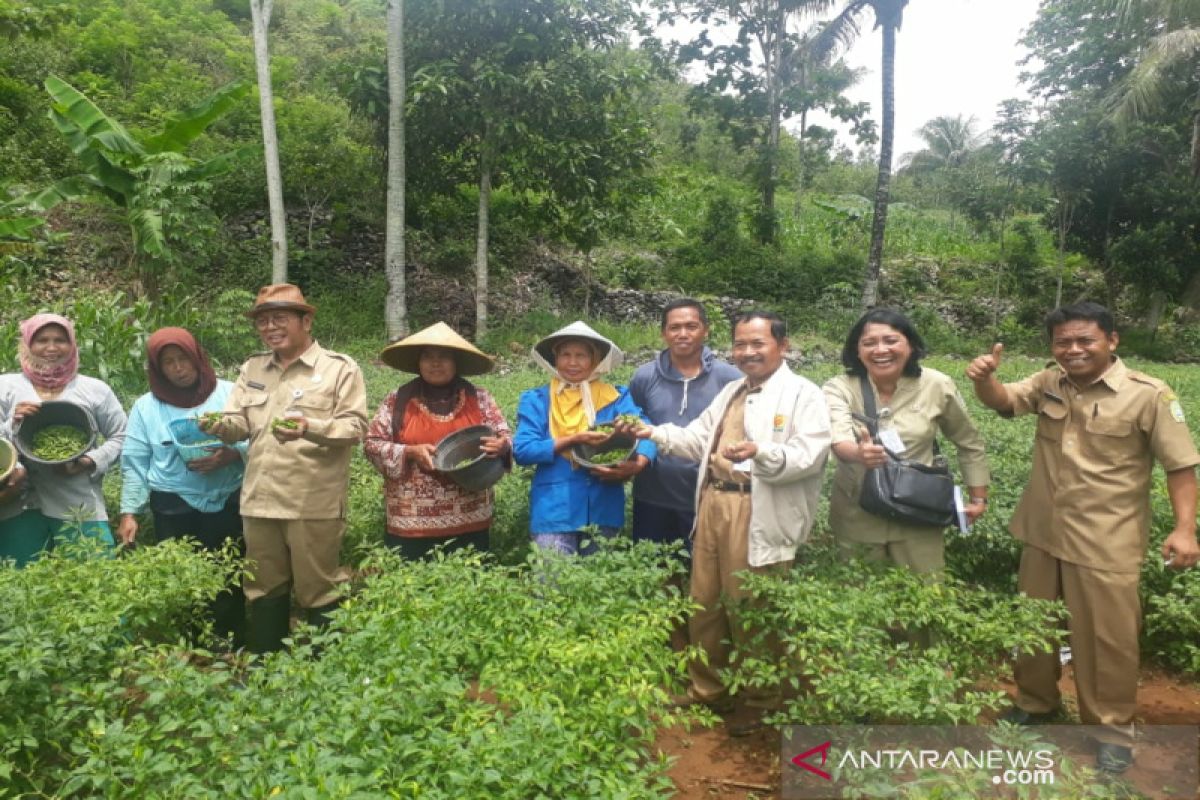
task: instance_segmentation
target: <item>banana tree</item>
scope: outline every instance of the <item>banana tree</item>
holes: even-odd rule
[[[239,148],[203,161],[184,155],[185,149],[248,94],[251,85],[240,80],[218,89],[202,102],[168,122],[160,133],[139,139],[95,105],[88,97],[61,79],[51,75],[44,84],[53,101],[49,116],[85,170],[28,197],[24,210],[45,211],[57,203],[81,195],[100,196],[115,205],[132,235],[132,262],[151,298],[157,295],[158,279],[174,260],[169,231],[181,204],[194,203],[195,192],[212,178],[229,170],[236,159],[252,148]]]

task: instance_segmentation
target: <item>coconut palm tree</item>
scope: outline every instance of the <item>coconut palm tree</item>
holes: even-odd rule
[[[1118,10],[1122,24],[1127,24],[1134,13],[1156,19],[1162,31],[1152,38],[1131,72],[1118,87],[1112,98],[1114,120],[1122,126],[1161,109],[1178,90],[1181,78],[1190,85],[1192,113],[1191,164],[1193,178],[1200,177],[1200,0],[1110,0]]]
[[[869,10],[874,13],[875,27],[881,28],[883,37],[881,74],[882,92],[879,163],[870,248],[864,281],[861,304],[864,309],[874,306],[878,297],[878,287],[889,198],[894,138],[894,98],[895,35],[902,23],[903,11],[910,0],[846,0],[842,10],[828,22],[820,38],[825,47],[846,47],[860,34],[860,19]]]
[[[978,149],[983,143],[983,138],[976,130],[976,117],[959,115],[950,116],[938,116],[926,122],[917,132],[926,147],[903,158],[910,170],[920,172],[934,171],[946,167],[956,167],[964,164],[972,152]]]

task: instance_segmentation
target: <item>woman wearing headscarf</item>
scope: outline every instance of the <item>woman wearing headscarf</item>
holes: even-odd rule
[[[624,355],[616,345],[579,320],[538,341],[531,352],[534,360],[552,376],[548,384],[522,393],[519,403],[517,432],[513,444],[516,463],[536,466],[530,492],[531,535],[536,546],[568,554],[589,554],[596,546],[584,528],[594,528],[599,536],[610,538],[616,535],[624,523],[624,493],[622,484],[650,464],[656,456],[656,446],[648,440],[639,442],[634,457],[611,466],[588,469],[577,464],[570,454],[574,445],[600,445],[610,434],[590,429],[600,423],[613,422],[618,416],[632,414],[649,422],[624,387],[604,382],[601,377],[620,365]]]
[[[385,478],[386,517],[387,523],[385,542],[407,559],[421,559],[435,547],[450,551],[468,547],[487,552],[494,509],[493,490],[474,491],[461,487],[434,467],[433,456],[436,444],[451,433],[476,425],[488,425],[496,435],[481,438],[481,449],[486,458],[511,458],[511,431],[492,395],[464,378],[492,370],[493,360],[441,321],[383,349],[381,359],[392,368],[418,375],[387,395],[369,427],[364,446],[365,456]]]
[[[149,505],[158,541],[190,536],[208,550],[220,550],[230,539],[241,543],[242,529],[238,499],[244,471],[245,443],[231,447],[218,443],[207,456],[185,461],[174,446],[170,424],[175,420],[222,410],[234,385],[217,377],[204,349],[189,331],[174,326],[157,330],[147,339],[147,376],[151,391],[139,398],[131,408],[121,460],[122,486],[118,535],[123,544],[133,543],[139,528],[137,516]],[[237,583],[214,599],[211,609],[216,635],[232,639],[236,647],[241,643],[245,615],[244,594]]]
[[[112,547],[114,542],[105,507],[102,485],[104,473],[117,462],[122,447],[127,417],[111,388],[101,380],[78,374],[79,359],[73,323],[57,314],[38,314],[20,323],[19,360],[22,372],[0,376],[0,436],[11,439],[13,429],[22,419],[36,415],[45,401],[69,401],[90,412],[100,435],[99,443],[71,462],[53,466],[31,463],[27,465],[29,489],[25,511],[0,523],[0,558],[13,558],[19,566],[37,558],[39,553],[80,537]]]

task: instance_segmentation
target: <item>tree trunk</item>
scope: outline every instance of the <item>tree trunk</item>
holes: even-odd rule
[[[1193,124],[1190,157],[1191,173],[1194,180],[1200,177],[1200,107],[1193,113]],[[1200,98],[1197,98],[1197,103],[1200,104]]]
[[[388,288],[385,300],[385,327],[388,340],[394,341],[406,336],[408,326],[406,304],[406,255],[405,224],[406,210],[405,127],[406,81],[404,57],[404,38],[403,0],[387,0],[387,67],[389,100],[388,123],[388,156],[385,236],[385,274]]]
[[[1184,320],[1191,323],[1200,317],[1200,270],[1196,270],[1190,277],[1185,287],[1180,303],[1184,308]]]
[[[802,213],[802,200],[807,179],[806,156],[807,109],[801,111],[799,133],[797,144],[798,163],[793,213],[794,218],[798,220]],[[802,69],[802,83],[804,79],[804,73]]]
[[[1110,308],[1115,307],[1117,291],[1116,282],[1110,277],[1113,269],[1113,262],[1111,250],[1113,235],[1113,227],[1115,203],[1109,201],[1106,211],[1104,235],[1102,246],[1102,272],[1106,289],[1106,305]],[[1118,187],[1118,196],[1120,196]]]
[[[764,244],[772,244],[776,239],[775,196],[778,177],[778,163],[781,117],[780,63],[783,32],[786,19],[784,10],[777,10],[775,18],[769,23],[768,39],[764,48],[769,120],[762,189],[763,216],[758,227],[759,239]]]
[[[1058,269],[1054,309],[1062,306],[1062,297],[1065,269],[1065,261],[1066,237],[1070,226],[1072,211],[1072,201],[1068,198],[1064,197],[1060,199],[1058,211]]]
[[[273,102],[268,41],[268,29],[274,0],[250,0],[257,81],[260,98],[260,109],[263,138],[271,228],[272,254],[272,283],[283,283],[287,281],[288,268],[286,223]]]
[[[1149,307],[1146,320],[1146,326],[1149,330],[1151,334],[1151,342],[1156,338],[1157,331],[1160,326],[1167,299],[1165,292],[1156,291],[1151,294]]]
[[[488,265],[488,243],[491,184],[491,161],[486,136],[480,151],[480,172],[476,258],[476,320],[475,341],[480,341],[487,331]]]
[[[878,292],[889,198],[894,132],[894,96],[895,26],[884,21],[882,25],[883,42],[882,55],[882,84],[881,135],[877,187],[875,197],[870,246],[861,302],[864,311],[874,306],[878,300]]]

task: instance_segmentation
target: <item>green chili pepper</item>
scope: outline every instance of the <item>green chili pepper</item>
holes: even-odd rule
[[[53,425],[42,429],[34,435],[32,448],[34,456],[45,461],[65,461],[77,456],[87,448],[88,438],[84,432],[70,425]]]
[[[625,460],[628,455],[628,451],[621,449],[596,454],[586,459],[589,463],[607,466],[619,463]]]

